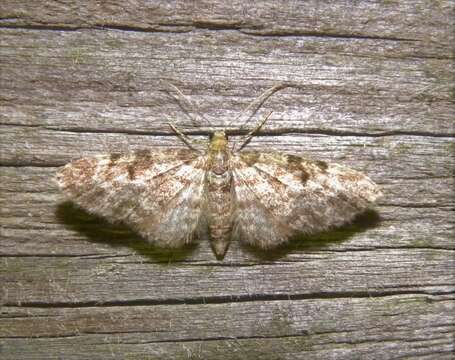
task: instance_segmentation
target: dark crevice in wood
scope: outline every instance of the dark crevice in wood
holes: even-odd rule
[[[455,210],[452,204],[446,204],[436,203],[438,204],[430,203],[408,203],[404,204],[390,203],[380,203],[381,206],[395,207],[404,208],[416,208],[420,209],[425,208],[439,208],[437,209],[445,208],[449,210]]]
[[[172,339],[166,339],[153,341],[137,342],[125,342],[125,344],[142,344],[165,343],[171,343],[195,342],[216,341],[227,341],[250,340],[260,340],[275,339],[294,338],[298,338],[303,336],[307,337],[310,333],[304,329],[301,334],[278,335],[272,336],[226,336],[199,338]],[[116,335],[117,333],[113,332],[112,335]],[[144,333],[150,333],[149,331]]]
[[[0,258],[77,258],[83,260],[92,260],[122,258],[128,258],[132,256],[131,254],[108,255],[98,254],[64,254],[28,254],[25,253],[21,254],[0,254]],[[406,246],[378,247],[373,246],[366,248],[324,249],[317,250],[322,254],[358,252],[369,252],[381,250],[388,250],[393,251],[401,249],[412,250],[431,250],[451,252],[455,252],[455,248],[440,246]],[[261,262],[259,261],[255,262],[235,263],[209,262],[200,262],[188,260],[174,260],[174,264],[178,263],[193,267],[205,267],[209,266],[218,267],[244,268],[258,266],[268,265],[273,262]],[[146,263],[153,264],[161,264],[168,263],[168,261],[145,261],[141,259],[137,261],[122,261],[122,265],[129,264],[142,264]],[[283,260],[279,261],[274,261],[273,264],[288,264],[301,263],[303,260]]]
[[[86,29],[89,29],[89,27],[74,26],[66,25],[22,25],[12,24],[0,23],[0,29],[8,29],[31,30],[54,31],[78,31]],[[0,19],[0,21],[4,20],[5,19]]]
[[[167,339],[151,341],[131,342],[122,342],[120,343],[133,345],[136,344],[171,343],[191,342],[208,341],[224,341],[229,340],[233,341],[240,340],[249,340],[291,338],[296,338],[302,336],[309,336],[308,332],[304,330],[301,334],[278,335],[274,336],[258,336],[218,337],[195,338],[175,339]],[[42,339],[63,338],[78,337],[86,335],[111,335],[134,334],[166,333],[168,331],[142,331],[120,332],[81,332],[66,335],[34,336],[10,336],[0,337],[0,339]],[[104,342],[99,345],[104,345],[107,343]],[[90,343],[93,345],[97,345],[97,343]]]
[[[38,314],[29,315],[31,314],[21,315],[11,315],[7,314],[5,315],[0,313],[0,319],[30,319],[31,317],[36,318],[52,318],[59,317],[59,315],[54,315],[48,314],[44,315]]]
[[[79,336],[75,334],[69,334],[67,335],[62,335],[42,336],[19,336],[21,335],[13,336],[15,335],[7,336],[0,336],[0,339],[43,339],[62,338],[73,338]],[[1,346],[0,349],[1,351]]]
[[[372,133],[356,131],[329,129],[313,128],[309,128],[281,127],[283,128],[265,130],[255,135],[257,137],[296,134],[328,135],[331,136],[347,136],[370,137],[377,138],[377,137],[400,136],[416,136],[445,138],[455,138],[455,133],[432,132],[426,131],[416,131],[392,130]],[[113,134],[136,135],[159,136],[169,136],[176,137],[174,132],[162,131],[129,130],[119,129],[94,129],[82,127],[67,128],[63,129],[58,127],[38,125],[29,125],[10,123],[0,123],[0,126],[15,126],[27,128],[39,128],[47,130],[71,133],[96,134]],[[213,129],[204,129],[190,130],[186,129],[182,132],[187,135],[200,136],[210,136],[215,130],[224,129],[228,136],[242,136],[247,134],[249,130],[230,129],[220,126]]]
[[[129,254],[113,255],[91,254],[12,254],[8,255],[4,254],[0,254],[0,258],[34,258],[32,257],[41,258],[69,258],[92,259],[100,259],[119,258],[123,257],[126,258],[132,256]]]
[[[23,161],[25,162],[0,162],[0,168],[3,167],[14,167],[18,168],[25,167],[46,168],[57,168],[62,166],[66,164],[66,162],[62,162],[50,163],[52,162],[44,163],[36,163],[28,161]]]
[[[396,337],[392,338],[383,338],[379,341],[384,342],[408,342],[412,343],[415,342],[419,342],[427,340],[431,341],[438,340],[442,340],[447,341],[447,338],[437,337],[439,338],[435,337],[430,339],[424,338],[416,338],[412,339],[408,337]],[[353,339],[354,340],[350,341],[343,340],[332,342],[335,344],[344,344],[355,345],[359,344],[376,343],[378,339],[367,340],[363,340],[357,341]],[[314,334],[316,335],[323,334],[328,334],[326,333],[319,333],[315,332]],[[329,343],[324,343],[326,344],[333,343],[331,342],[327,342]]]
[[[17,193],[17,191],[6,189],[1,189],[2,194],[12,194]],[[31,194],[38,194],[42,193],[42,190],[30,190],[24,193]],[[4,168],[8,166],[1,166],[0,164],[0,168]]]
[[[166,24],[149,27],[135,27],[124,25],[118,25],[108,24],[98,25],[98,24],[92,27],[86,29],[109,30],[115,30],[129,32],[134,32],[157,33],[187,33],[192,31],[191,25],[184,24],[180,25]]]
[[[161,300],[157,299],[114,300],[110,301],[53,302],[53,303],[34,301],[15,303],[6,302],[2,305],[6,307],[51,308],[80,308],[103,307],[140,306],[175,305],[197,305],[224,304],[248,302],[281,301],[308,300],[320,300],[350,298],[375,298],[402,295],[425,295],[429,296],[442,295],[450,295],[455,294],[455,291],[443,291],[437,292],[433,291],[399,290],[381,291],[374,290],[370,291],[351,291],[329,292],[323,292],[303,294],[253,294],[247,295],[215,296],[171,299],[171,298]],[[432,284],[432,287],[439,285],[451,286],[453,284]],[[402,287],[417,287],[420,285],[410,285]]]
[[[310,31],[288,28],[290,29],[267,29],[263,27],[252,25],[248,27],[246,24],[239,22],[222,22],[197,20],[188,23],[174,24],[160,24],[144,26],[119,25],[115,24],[97,24],[85,26],[73,25],[51,24],[16,24],[0,23],[0,28],[13,29],[36,30],[61,31],[100,30],[116,30],[128,32],[139,32],[152,33],[156,32],[175,33],[181,33],[190,32],[195,29],[199,29],[217,31],[238,31],[246,35],[262,37],[299,37],[328,38],[354,40],[372,40],[387,41],[410,42],[417,42],[421,41],[417,39],[388,36],[377,36],[357,34],[324,32],[320,31]],[[0,19],[1,21],[6,19]]]
[[[13,127],[17,127],[34,128],[43,128],[45,129],[46,127],[42,125],[36,124],[30,124],[12,123],[0,123],[0,127],[1,126],[9,127],[8,126]]]
[[[173,26],[163,27],[152,27],[148,28],[142,27],[136,27],[117,25],[100,25],[86,26],[56,25],[36,25],[38,24],[30,25],[2,24],[0,24],[0,29],[8,29],[29,30],[52,31],[72,31],[70,32],[89,30],[115,30],[135,32],[155,33],[159,32],[160,33],[166,32],[167,33],[177,33],[190,32],[191,28],[187,30],[176,30]]]
[[[319,249],[317,253],[344,253],[353,252],[357,253],[362,252],[368,252],[380,250],[396,250],[400,249],[417,250],[432,250],[451,251],[455,251],[455,248],[446,247],[438,246],[433,247],[431,246],[393,246],[389,247],[381,246],[370,246],[372,247],[360,248],[354,248],[332,249]],[[280,260],[282,261],[274,261],[273,264],[285,264],[290,263],[301,262],[301,260],[284,260],[286,261]],[[258,265],[269,264],[266,262],[262,263],[255,263],[251,265]],[[214,266],[215,264],[209,264]]]
[[[307,333],[302,335],[293,335],[273,337],[274,336],[244,337],[230,337],[218,339],[214,338],[206,338],[187,340],[171,340],[135,342],[121,342],[121,344],[136,345],[162,343],[177,343],[188,342],[199,343],[215,341],[225,341],[236,342],[252,340],[257,346],[257,341],[261,340],[265,341],[283,338],[296,339],[293,341],[298,342],[301,337],[309,338]],[[393,359],[414,359],[423,358],[428,359],[428,356],[440,356],[445,354],[450,355],[453,351],[437,350],[430,350],[432,351],[418,352],[408,352],[403,356],[397,356],[394,354]],[[326,359],[323,354],[321,357],[313,355],[317,352],[310,348],[302,348],[297,355],[296,353],[285,358],[301,358],[302,354],[308,353],[308,359]],[[375,344],[375,341],[360,341],[356,342],[327,342],[322,344],[328,345],[333,344],[337,346],[340,344],[345,344],[351,346],[366,344]],[[203,359],[197,352],[193,358],[190,354],[187,359]],[[279,357],[263,357],[264,353],[260,352],[259,358],[282,359]],[[106,346],[105,342],[98,343],[92,342],[91,345],[97,345]],[[389,341],[385,340],[381,342],[385,343],[390,342],[394,343],[399,342],[399,338],[395,341],[393,340]],[[250,358],[240,356],[236,359],[246,359]],[[116,344],[118,343],[112,340],[111,344]],[[363,357],[356,357],[355,354],[353,358],[365,358]],[[364,357],[367,358],[374,358],[374,352],[372,357]],[[278,353],[282,351],[280,347]],[[333,358],[338,358],[338,356],[334,356]],[[415,340],[419,342],[423,340]],[[256,358],[259,355],[255,355]]]
[[[212,30],[219,31],[233,31],[231,30],[241,31],[249,29],[249,28],[253,30],[257,28],[257,26],[251,25],[248,27],[246,23],[238,22],[229,22],[225,21],[221,22],[214,21],[194,20],[189,25],[196,29]]]
[[[167,24],[157,24],[156,26],[146,27],[136,27],[124,25],[95,24],[87,26],[69,25],[61,25],[55,24],[41,25],[35,24],[31,25],[3,24],[0,23],[0,29],[36,30],[45,31],[73,31],[96,30],[115,30],[129,32],[156,33],[185,33],[190,32],[197,27],[186,24],[179,25]],[[230,30],[238,30],[234,28],[230,28]]]
[[[243,336],[231,336],[199,337],[179,339],[177,338],[148,341],[142,341],[138,342],[130,341],[121,341],[122,344],[127,344],[131,345],[140,344],[167,343],[171,342],[174,343],[188,342],[223,341],[254,340],[258,340],[277,339],[307,337],[311,335],[317,336],[319,335],[338,334],[341,332],[315,331],[301,330],[296,333],[279,335]],[[39,339],[50,338],[65,338],[89,335],[113,335],[136,334],[168,333],[168,331],[151,331],[128,331],[86,332],[82,331],[75,333],[66,335],[34,336],[5,336],[0,338],[7,339],[29,339],[34,338]],[[373,340],[323,342],[323,344],[348,344],[352,345],[368,343],[376,343],[378,339],[371,339]],[[408,337],[404,338],[400,338],[387,338],[381,339],[381,342],[397,342],[404,341],[412,343],[413,342],[420,342],[425,339],[419,338],[411,339]],[[441,340],[447,340],[446,338],[441,337],[437,338],[432,338],[428,341]],[[344,330],[343,333],[353,333],[355,330]],[[98,343],[92,341],[91,345],[97,345]],[[450,330],[440,333],[450,333]],[[107,342],[104,342],[99,345],[105,345]]]
[[[390,179],[397,180],[402,180],[406,181],[411,180],[420,180],[424,179],[429,180],[442,180],[453,179],[453,177],[451,176],[437,175],[426,175],[421,177],[413,176],[398,176],[394,175],[396,176],[391,176]],[[390,182],[381,182],[380,185],[384,185],[391,184]]]
[[[327,32],[309,31],[302,31],[298,29],[260,30],[256,30],[240,29],[241,32],[249,35],[258,36],[265,36],[288,37],[309,37],[326,38],[330,38],[360,40],[369,40],[392,41],[418,42],[421,41],[417,39],[394,37],[389,37],[366,35],[356,34],[334,33]]]
[[[264,136],[285,135],[294,133],[299,134],[312,134],[321,135],[344,136],[372,137],[402,136],[413,136],[436,137],[450,138],[455,137],[455,133],[443,133],[437,132],[417,131],[413,131],[393,130],[374,133],[361,132],[341,130],[321,129],[314,128],[312,129],[286,128],[282,128],[274,130],[270,130],[259,133],[258,136]]]

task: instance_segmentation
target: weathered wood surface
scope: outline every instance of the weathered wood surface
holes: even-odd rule
[[[455,295],[453,218],[454,120],[453,78],[453,1],[328,2],[268,1],[256,5],[216,1],[174,2],[17,1],[7,0],[0,3],[0,175],[1,227],[0,266],[0,359],[161,358],[183,359],[414,358],[453,358]],[[339,162],[364,171],[384,187],[385,196],[374,213],[365,214],[353,225],[309,239],[300,239],[270,254],[233,244],[223,262],[216,261],[207,243],[171,253],[151,247],[125,227],[109,225],[65,203],[52,180],[56,167],[86,154],[152,147],[182,147],[165,123],[169,118],[191,133],[203,136],[207,129],[196,128],[163,86],[162,80],[172,80],[221,128],[264,89],[284,80],[299,85],[277,93],[267,101],[254,119],[273,109],[272,121],[250,147],[273,149]]]

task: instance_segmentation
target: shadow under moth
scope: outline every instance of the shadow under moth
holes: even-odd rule
[[[369,208],[381,195],[379,187],[364,174],[338,164],[308,159],[298,156],[272,152],[248,151],[244,149],[253,136],[259,132],[269,117],[271,113],[236,144],[230,144],[225,131],[212,131],[209,142],[202,146],[189,138],[173,125],[169,124],[178,137],[187,145],[186,149],[155,150],[151,149],[122,154],[114,153],[84,158],[74,161],[59,169],[56,175],[58,185],[67,197],[88,212],[102,216],[112,222],[122,222],[130,226],[148,241],[158,246],[175,248],[189,243],[207,233],[217,259],[224,259],[232,238],[263,249],[270,249],[287,242],[289,238],[297,234],[311,234],[340,226],[353,220],[355,216]],[[242,114],[261,104],[275,92],[288,85],[279,84],[266,91],[249,105]],[[170,85],[177,93],[180,101],[187,106],[193,105],[176,86]],[[191,117],[195,124],[211,123],[201,114]]]

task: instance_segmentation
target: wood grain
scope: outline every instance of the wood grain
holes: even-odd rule
[[[0,3],[0,358],[5,359],[251,359],[453,358],[454,343],[455,284],[454,205],[454,65],[453,1],[318,2],[266,1],[253,5],[238,1],[152,1],[62,1],[28,2],[7,0]],[[309,238],[299,238],[274,252],[262,252],[233,243],[224,261],[218,262],[206,242],[172,252],[152,247],[123,225],[113,226],[70,205],[58,192],[52,177],[58,166],[80,157],[103,152],[183,146],[167,127],[170,120],[196,138],[207,138],[209,127],[195,127],[167,87],[167,81],[176,84],[216,126],[222,129],[263,90],[283,81],[291,85],[270,97],[251,119],[252,124],[273,109],[270,122],[248,147],[292,153],[351,166],[368,174],[383,187],[385,196],[374,211],[362,215],[350,226]],[[246,117],[227,126],[232,141],[247,130],[238,131]]]

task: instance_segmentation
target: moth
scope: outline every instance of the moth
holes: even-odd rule
[[[245,151],[245,147],[254,135],[258,133],[270,116],[270,114],[243,137],[239,144],[230,145],[226,131],[212,131],[210,139],[202,148],[170,123],[170,127],[187,146],[185,149],[147,150],[93,156],[74,161],[59,169],[56,175],[56,180],[63,193],[76,204],[91,213],[102,216],[112,222],[121,222],[130,226],[149,242],[161,247],[176,248],[189,243],[204,234],[208,235],[215,257],[223,260],[232,238],[263,249],[270,249],[286,242],[293,236],[300,233],[311,234],[340,226],[353,220],[355,216],[370,207],[382,195],[379,187],[366,175],[341,165],[274,152]],[[250,111],[253,106],[261,105],[270,95],[288,85],[280,84],[268,90],[251,103],[244,111]],[[193,106],[179,89],[172,85],[183,105]],[[194,123],[210,122],[198,113],[198,117],[190,116]]]

